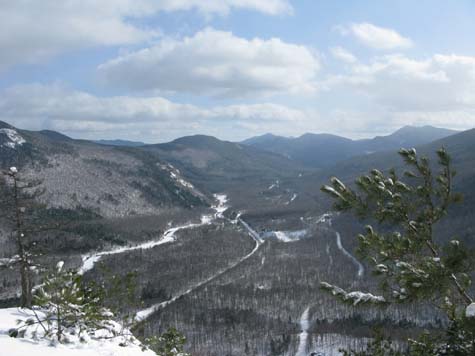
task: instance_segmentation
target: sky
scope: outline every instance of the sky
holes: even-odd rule
[[[169,141],[185,135],[204,134],[235,141],[270,132],[278,135],[297,136],[307,132],[336,134],[352,138],[371,137],[390,133],[405,125],[430,125],[461,130],[475,128],[475,0],[294,0],[0,0],[0,119],[20,128],[56,130],[75,138],[96,139],[126,139],[152,143]]]

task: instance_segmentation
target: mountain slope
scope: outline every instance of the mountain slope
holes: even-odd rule
[[[356,140],[352,140],[334,135],[322,134],[305,134],[296,138],[287,138],[268,134],[243,141],[244,144],[272,152],[278,153],[303,164],[308,167],[319,168],[328,167],[339,161],[352,157],[365,154],[382,151],[395,150],[405,146],[416,146],[428,143],[451,135],[456,133],[456,131],[428,126],[420,127],[406,126],[387,136],[379,136],[372,139]]]
[[[180,138],[169,143],[144,146],[142,150],[148,152],[154,152],[164,159],[180,169],[190,180],[212,191],[219,191],[232,185],[248,182],[256,183],[284,176],[295,176],[303,169],[301,165],[277,154],[237,143],[222,141],[210,136],[198,135]]]
[[[0,168],[6,169],[11,166],[18,166],[25,178],[40,179],[46,192],[41,198],[49,207],[75,209],[79,207],[89,209],[102,216],[117,216],[151,214],[158,213],[161,209],[169,207],[187,207],[205,204],[206,197],[183,179],[173,166],[162,160],[160,156],[153,152],[140,151],[136,148],[105,146],[82,140],[74,140],[56,132],[48,131],[36,132],[16,129],[6,123],[0,123]]]

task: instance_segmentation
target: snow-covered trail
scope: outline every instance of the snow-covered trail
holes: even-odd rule
[[[249,224],[247,224],[244,220],[239,217],[238,220],[246,229],[249,233],[252,238],[256,241],[260,243],[262,242],[262,240],[259,234],[255,230],[251,228]]]
[[[358,278],[361,278],[364,274],[364,266],[349,252],[344,248],[341,241],[341,237],[339,232],[335,231],[336,237],[336,243],[339,250],[346,256],[351,259],[358,269],[357,274]]]
[[[332,214],[330,213],[325,213],[318,218],[316,223],[318,224],[323,223],[328,223],[328,226],[332,228],[332,229],[335,233],[336,239],[336,244],[338,249],[354,263],[357,268],[357,277],[359,278],[363,277],[364,273],[364,266],[360,263],[358,259],[352,255],[349,251],[346,250],[342,244],[341,237],[340,233],[333,228],[332,223],[332,218],[331,220]]]
[[[83,274],[88,271],[94,268],[94,265],[100,261],[103,256],[106,256],[124,253],[132,251],[148,249],[167,243],[173,242],[175,239],[175,235],[178,231],[182,230],[195,228],[210,224],[216,219],[224,217],[223,216],[224,211],[228,208],[226,195],[214,195],[218,202],[218,204],[211,207],[216,211],[213,215],[202,215],[200,223],[190,223],[168,229],[159,239],[150,240],[138,245],[127,247],[119,247],[106,251],[102,251],[90,254],[82,255],[82,264],[78,271],[79,274]]]
[[[309,317],[309,313],[310,307],[307,307],[302,314],[300,318],[300,323],[299,321],[301,331],[299,335],[299,344],[295,356],[307,356],[307,352],[306,352],[308,340],[308,330],[310,326]]]
[[[237,261],[229,266],[219,271],[215,274],[200,282],[192,286],[184,292],[175,296],[168,300],[151,306],[138,312],[137,313],[135,318],[138,322],[147,319],[151,315],[157,311],[171,304],[180,298],[189,294],[199,288],[207,284],[233,269],[248,259],[256,253],[261,245],[262,241],[258,233],[254,230],[246,223],[242,219],[238,218],[238,220],[247,230],[252,238],[255,242],[255,246],[248,254],[241,258]]]

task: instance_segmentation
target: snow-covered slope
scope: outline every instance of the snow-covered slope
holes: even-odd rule
[[[90,340],[87,342],[74,342],[67,344],[53,344],[49,341],[45,339],[36,340],[32,337],[18,338],[13,338],[8,335],[8,330],[17,326],[17,320],[23,320],[32,316],[31,311],[15,308],[9,308],[7,309],[0,309],[0,354],[7,356],[74,356],[156,356],[156,354],[150,350],[142,351],[138,342],[134,343],[129,343],[128,346],[120,346],[121,341],[120,338],[116,338],[97,340]]]

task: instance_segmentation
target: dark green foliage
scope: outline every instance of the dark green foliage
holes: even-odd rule
[[[475,355],[475,333],[472,325],[467,325],[467,321],[469,324],[472,322],[461,319],[459,320],[453,320],[447,328],[445,336],[441,339],[435,337],[429,333],[424,333],[416,340],[410,340],[410,355],[421,356],[467,356]]]
[[[157,336],[152,337],[145,340],[145,344],[149,348],[155,352],[160,356],[189,356],[188,354],[184,353],[183,348],[186,342],[186,338],[181,334],[174,328],[170,328],[168,331],[157,337]]]
[[[142,304],[139,298],[137,279],[137,273],[134,271],[128,272],[123,275],[115,274],[110,270],[102,266],[102,280],[99,282],[91,282],[91,288],[94,292],[121,322],[122,325],[128,328],[133,327],[135,323],[135,311]]]
[[[330,186],[323,186],[321,190],[335,199],[334,209],[338,211],[353,211],[357,217],[378,225],[378,231],[371,225],[367,225],[364,233],[358,235],[358,253],[369,263],[380,282],[380,289],[386,301],[395,303],[422,302],[430,301],[446,312],[452,326],[447,331],[447,340],[441,343],[439,338],[433,347],[426,342],[414,343],[417,347],[410,354],[425,355],[428,349],[435,350],[433,355],[468,355],[472,353],[453,353],[457,349],[467,349],[464,345],[473,339],[472,330],[464,315],[466,306],[472,303],[472,298],[469,293],[471,282],[470,275],[473,271],[473,252],[468,250],[455,238],[443,244],[436,238],[435,227],[439,221],[445,217],[451,204],[461,202],[461,196],[452,191],[452,181],[456,174],[452,168],[450,155],[443,148],[437,151],[439,172],[434,174],[434,168],[426,157],[418,157],[414,149],[407,150],[401,149],[399,153],[408,168],[401,177],[392,169],[386,174],[376,169],[355,181],[356,190],[346,186],[338,178],[332,178]],[[387,343],[383,340],[378,350],[367,354],[386,355],[382,350]],[[442,353],[442,349],[450,349],[452,353]],[[335,287],[328,284],[330,290],[334,293]],[[360,355],[355,353],[347,355]]]

